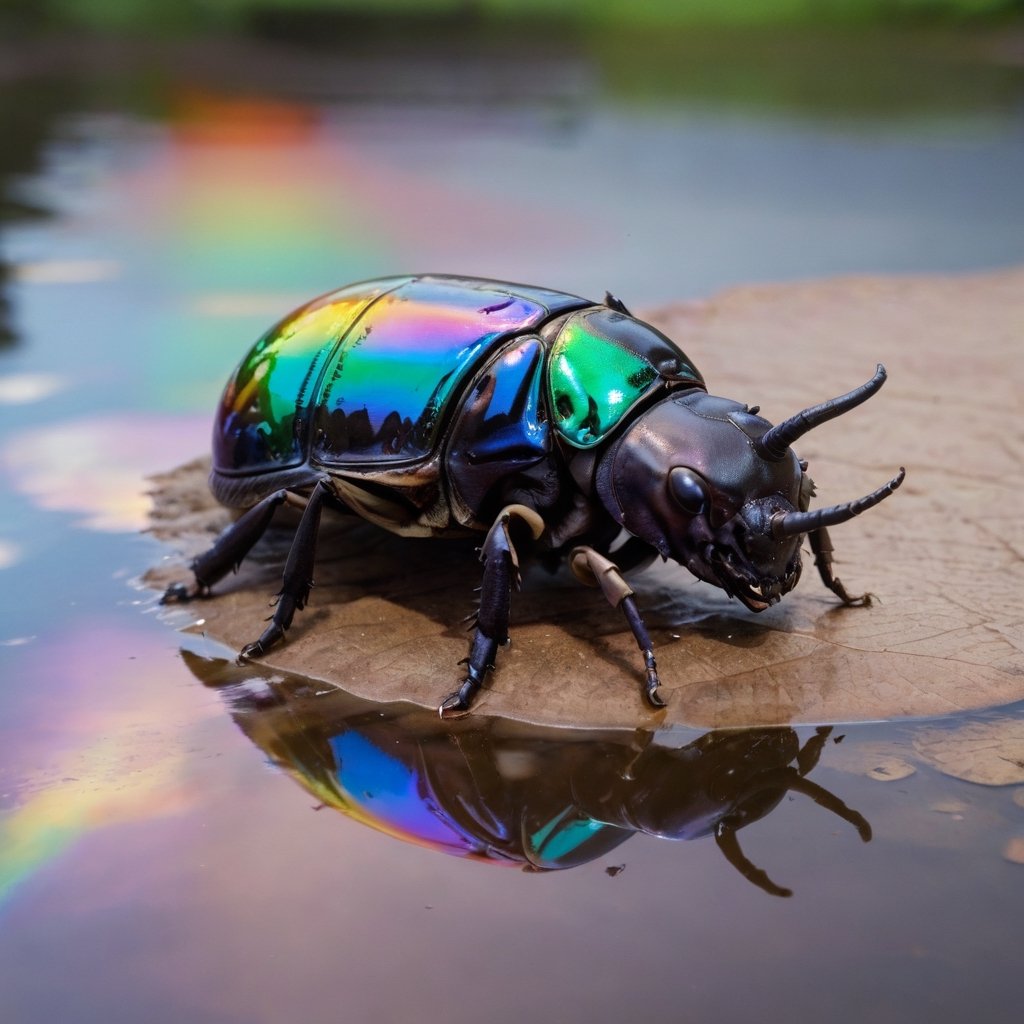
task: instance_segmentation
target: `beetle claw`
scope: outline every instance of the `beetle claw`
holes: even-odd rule
[[[478,690],[480,685],[472,668],[470,668],[466,678],[458,690],[453,692],[443,699],[438,708],[439,716],[443,719],[449,719],[460,718],[466,715],[469,711],[472,698]]]
[[[649,677],[645,687],[645,696],[647,701],[650,706],[657,709],[661,709],[666,707],[667,703],[661,695],[659,691],[660,685],[660,680],[656,676],[652,681]]]
[[[493,667],[489,663],[483,671],[474,668],[471,656],[466,676],[458,690],[453,692],[443,699],[438,708],[439,716],[443,719],[462,717],[469,711],[472,700],[481,687],[483,673]]]
[[[245,645],[239,653],[238,658],[239,663],[243,663],[248,660],[262,657],[271,647],[284,638],[285,632],[283,626],[274,619],[257,640]]]
[[[258,658],[264,654],[264,650],[262,645],[258,640],[242,647],[237,657],[237,664],[244,664],[251,659]]]
[[[659,692],[660,682],[653,651],[647,649],[644,653],[645,660],[646,676],[644,692],[648,704],[654,708],[659,709],[666,707],[667,703]]]
[[[160,599],[160,604],[164,605],[174,603],[186,603],[202,595],[204,591],[197,586],[192,586],[182,583],[175,583],[168,586]]]
[[[468,714],[469,708],[468,702],[463,699],[460,691],[455,691],[443,699],[438,708],[439,717],[446,720],[460,718]]]
[[[657,686],[653,687],[648,687],[645,692],[647,701],[650,706],[657,709],[662,709],[666,707],[667,703],[661,696]]]

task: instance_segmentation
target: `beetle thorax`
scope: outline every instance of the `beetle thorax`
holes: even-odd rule
[[[765,609],[796,585],[800,569],[799,537],[774,537],[772,518],[799,510],[802,469],[792,451],[781,459],[766,459],[756,443],[771,425],[740,403],[693,390],[667,398],[645,411],[600,460],[596,477],[597,492],[608,511],[627,531],[689,569],[697,577],[722,588],[756,612]]]

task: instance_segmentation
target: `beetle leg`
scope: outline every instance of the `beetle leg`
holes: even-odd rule
[[[497,647],[507,643],[512,588],[520,585],[519,560],[513,541],[513,533],[523,533],[520,525],[525,525],[536,540],[544,530],[544,524],[536,512],[522,505],[511,505],[503,509],[490,529],[480,550],[484,570],[473,640],[466,664],[466,677],[459,689],[444,698],[438,709],[441,717],[453,717],[467,710],[474,696],[480,688],[487,671],[493,669]]]
[[[240,660],[261,656],[272,646],[283,638],[292,621],[295,611],[300,610],[305,606],[313,581],[312,575],[315,558],[317,536],[323,503],[329,492],[326,485],[322,479],[316,485],[306,505],[294,537],[284,569],[282,587],[278,595],[274,613],[268,626],[257,640],[243,647],[239,655]]]
[[[758,867],[744,855],[738,841],[735,828],[720,823],[715,831],[716,844],[728,862],[742,874],[750,882],[768,894],[785,898],[792,896],[792,890],[778,885],[772,881],[764,870]]]
[[[872,829],[869,822],[858,812],[850,808],[838,797],[811,780],[797,775],[787,784],[787,790],[800,793],[807,796],[815,803],[853,826],[856,830],[862,842],[869,842],[872,838]]]
[[[590,547],[583,546],[573,549],[570,555],[570,566],[575,576],[586,585],[599,587],[612,607],[621,607],[645,662],[645,676],[644,695],[651,706],[657,708],[666,707],[665,702],[658,691],[660,684],[652,643],[634,597],[634,593],[614,563]]]
[[[805,777],[818,763],[825,743],[833,730],[833,726],[818,726],[815,731],[815,735],[807,740],[796,756],[798,774]]]
[[[841,599],[845,606],[871,606],[873,595],[868,592],[855,597],[850,595],[843,584],[833,573],[833,547],[827,529],[822,526],[809,532],[807,536],[815,559],[815,564],[824,584]]]
[[[636,537],[630,536],[623,544],[615,549],[614,554],[615,564],[621,573],[644,568],[658,557],[658,551],[647,543]]]
[[[193,559],[191,566],[195,582],[191,585],[180,583],[169,585],[161,599],[161,603],[184,602],[207,593],[211,587],[231,571],[235,571],[255,544],[265,532],[277,508],[287,501],[297,498],[284,488],[270,494],[248,510],[229,527],[222,532],[210,549]]]

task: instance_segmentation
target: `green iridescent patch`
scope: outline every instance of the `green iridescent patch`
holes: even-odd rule
[[[638,400],[658,383],[659,373],[647,359],[614,341],[587,330],[586,321],[582,318],[566,322],[552,348],[549,373],[550,400],[555,428],[568,443],[579,448],[588,448],[600,443]]]

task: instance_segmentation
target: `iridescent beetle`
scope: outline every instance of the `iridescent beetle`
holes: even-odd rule
[[[867,604],[869,596],[852,597],[834,575],[828,529],[879,503],[903,482],[903,470],[883,487],[852,502],[809,511],[813,485],[790,445],[809,429],[866,401],[886,380],[882,365],[867,384],[772,426],[747,405],[709,395],[701,375],[682,350],[608,294],[603,304],[547,289],[479,279],[423,275],[358,283],[314,300],[278,323],[256,343],[226,385],[214,426],[211,490],[221,504],[247,511],[192,563],[194,583],[169,587],[164,600],[185,600],[202,594],[241,562],[284,502],[302,509],[271,624],[240,655],[256,658],[281,639],[309,596],[321,508],[358,515],[397,534],[429,537],[471,531],[484,533],[480,602],[464,680],[440,705],[442,716],[466,710],[508,636],[511,593],[520,578],[517,548],[531,541],[552,554],[568,553],[573,573],[622,609],[645,662],[644,692],[650,704],[663,707],[652,643],[623,572],[661,555],[761,612],[795,587],[801,570],[800,541],[807,534],[822,581],[847,605]]]

